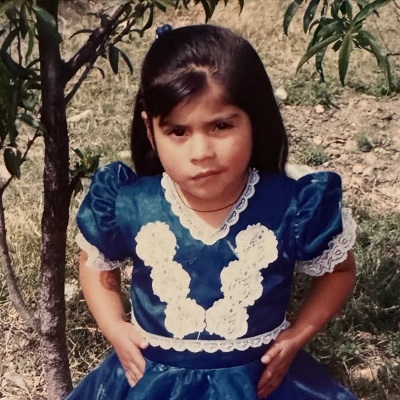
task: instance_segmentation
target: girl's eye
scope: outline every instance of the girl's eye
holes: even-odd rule
[[[222,123],[217,123],[215,126],[215,130],[224,130],[232,128],[232,125],[228,123],[224,122],[220,122]]]
[[[170,136],[174,136],[181,137],[185,135],[185,130],[181,128],[173,128],[175,129],[171,129],[168,133]]]

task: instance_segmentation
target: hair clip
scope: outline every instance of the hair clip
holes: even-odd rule
[[[169,32],[172,31],[173,28],[172,27],[170,24],[165,24],[162,26],[157,28],[156,31],[156,39],[162,36],[163,36]]]

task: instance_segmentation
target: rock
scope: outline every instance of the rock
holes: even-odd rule
[[[118,153],[118,157],[125,160],[129,160],[131,158],[131,154],[130,150],[123,150],[125,151],[121,151]]]
[[[370,153],[365,153],[364,158],[364,162],[370,165],[375,165],[377,162],[377,158],[376,154]]]
[[[344,149],[351,152],[356,151],[357,151],[357,142],[354,140],[349,140],[345,143],[344,148]]]
[[[362,175],[368,177],[373,176],[375,172],[375,168],[371,166],[369,167],[364,168],[363,173],[362,171]]]
[[[323,141],[321,136],[317,135],[318,136],[315,136],[312,138],[313,142],[315,145],[320,146],[322,144],[322,140]]]
[[[76,115],[70,116],[72,117],[67,118],[67,122],[69,123],[73,123],[81,121],[81,120],[89,118],[93,114],[92,110],[88,109]]]
[[[78,289],[76,285],[75,284],[67,283],[65,285],[65,300],[68,302],[72,300],[77,294],[78,293]]]
[[[355,174],[362,174],[365,168],[363,164],[355,164],[352,169],[352,172]]]
[[[316,113],[321,114],[325,112],[325,108],[321,105],[320,104],[316,105],[314,109]]]
[[[282,87],[280,87],[276,89],[275,94],[276,99],[281,100],[286,100],[288,96],[286,90]]]

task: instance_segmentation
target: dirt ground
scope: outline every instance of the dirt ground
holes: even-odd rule
[[[342,176],[345,193],[345,197],[355,205],[372,208],[376,212],[383,212],[400,211],[400,96],[378,99],[368,95],[363,95],[347,92],[342,95],[339,107],[322,111],[320,107],[292,106],[283,106],[283,113],[292,142],[307,141],[323,149],[330,156],[330,160],[324,163],[321,167],[335,170]],[[362,138],[367,138],[365,144]]]

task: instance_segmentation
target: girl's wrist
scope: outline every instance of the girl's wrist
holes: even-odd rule
[[[121,318],[117,318],[107,321],[107,323],[99,324],[99,328],[100,330],[107,339],[111,342],[114,336],[119,334],[120,331],[122,326],[124,326],[120,324],[129,324],[130,322],[124,317],[119,317]]]

